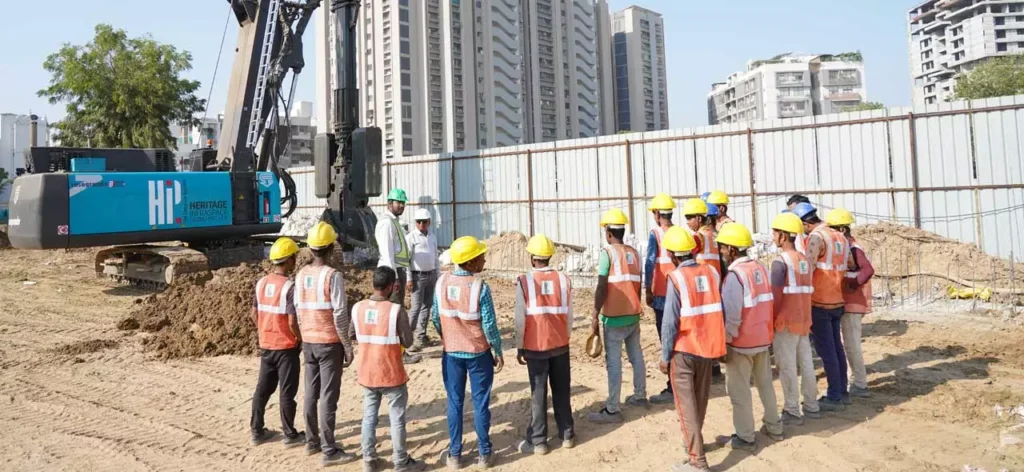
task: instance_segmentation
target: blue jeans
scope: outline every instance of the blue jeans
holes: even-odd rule
[[[622,379],[622,348],[625,343],[627,356],[632,366],[634,397],[646,399],[646,370],[640,340],[640,322],[629,326],[619,327],[604,327],[604,347],[608,377],[608,396],[605,407],[609,413],[619,413],[620,409],[620,398]]]
[[[382,400],[387,400],[389,408],[388,412],[393,449],[393,461],[395,465],[407,463],[408,457],[406,446],[406,415],[408,400],[408,393],[406,383],[397,387],[387,388],[363,388],[364,394],[364,413],[361,432],[362,457],[364,461],[371,461],[377,458],[377,451],[376,430],[378,423],[378,416]]]
[[[847,362],[841,337],[841,320],[845,308],[828,309],[812,306],[812,337],[816,351],[822,360],[827,379],[827,398],[834,401],[840,401],[847,392],[848,383],[847,370]]]
[[[462,452],[463,414],[467,376],[469,377],[472,398],[475,430],[478,437],[479,453],[483,456],[492,454],[492,445],[489,435],[489,430],[491,421],[490,402],[494,374],[493,355],[489,351],[479,356],[467,359],[454,357],[444,353],[442,360],[442,374],[448,398],[447,420],[450,440],[449,453],[451,457],[460,457]]]

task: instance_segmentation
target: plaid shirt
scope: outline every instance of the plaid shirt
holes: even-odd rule
[[[498,327],[496,315],[489,286],[486,282],[482,282],[479,304],[483,331],[488,342],[495,356],[501,356],[502,350],[500,331]],[[442,330],[440,321],[438,296],[441,292],[435,290],[431,320],[437,332],[441,334]],[[484,353],[447,352],[448,355],[458,358],[475,358]],[[457,268],[452,274],[458,276],[473,276],[470,272]]]

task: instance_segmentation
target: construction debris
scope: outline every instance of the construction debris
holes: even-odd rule
[[[54,353],[65,356],[75,356],[85,354],[94,353],[103,350],[115,348],[119,345],[118,341],[109,339],[95,339],[91,340],[81,341],[63,345],[50,350]]]
[[[487,261],[487,268],[510,271],[526,271],[532,268],[530,255],[526,251],[528,237],[518,232],[504,232],[483,242],[488,246]],[[572,254],[578,254],[582,252],[581,248],[562,244],[555,242],[556,251],[549,264],[559,270],[564,270],[567,257]]]
[[[304,238],[308,232],[320,219],[320,215],[302,214],[296,213],[284,219],[284,222],[279,234],[283,236],[298,237]]]

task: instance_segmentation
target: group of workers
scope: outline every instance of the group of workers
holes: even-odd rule
[[[622,345],[633,368],[633,393],[623,400],[629,406],[648,407],[650,403],[675,403],[688,455],[673,471],[708,470],[702,431],[713,380],[725,365],[726,388],[732,404],[735,434],[721,439],[723,445],[750,452],[756,447],[751,382],[757,387],[764,412],[761,433],[773,441],[783,440],[783,425],[801,425],[805,418],[821,418],[821,411],[844,410],[853,397],[869,397],[860,347],[861,315],[870,311],[873,268],[849,231],[855,218],[845,209],[831,209],[823,223],[807,198],[796,194],[772,223],[773,242],[781,251],[769,268],[747,255],[754,242],[750,230],[728,217],[728,195],[717,190],[686,201],[681,209],[686,226],[674,226],[675,200],[667,194],[656,195],[649,207],[657,226],[651,231],[645,259],[624,240],[629,217],[617,208],[603,213],[600,222],[607,243],[600,255],[587,352],[594,357],[605,354],[609,392],[603,408],[586,416],[593,423],[621,423]],[[504,366],[502,343],[490,287],[480,275],[486,264],[487,245],[471,236],[456,238],[448,252],[453,270],[442,273],[428,211],[415,212],[416,228],[406,234],[398,221],[408,201],[404,190],[392,189],[375,234],[381,255],[373,279],[373,296],[346,309],[342,276],[326,262],[337,235],[329,224],[317,223],[306,238],[314,260],[294,274],[298,244],[282,237],[270,249],[271,272],[256,283],[253,318],[258,327],[261,356],[260,372],[252,404],[252,444],[263,444],[278,434],[265,428],[264,408],[279,383],[284,447],[304,445],[308,454],[322,453],[323,465],[353,461],[359,456],[345,452],[333,437],[342,370],[356,361],[357,379],[364,395],[361,452],[364,471],[377,471],[376,430],[381,402],[387,399],[395,471],[422,470],[425,462],[410,457],[405,447],[408,398],[406,364],[421,361],[414,353],[432,345],[426,331],[428,316],[442,342],[441,371],[446,392],[449,443],[438,459],[451,470],[462,469],[463,410],[468,379],[481,468],[495,463],[490,435],[490,398],[494,377]],[[572,449],[576,438],[571,403],[570,339],[574,321],[571,279],[550,265],[556,246],[545,234],[535,234],[526,245],[533,269],[516,279],[514,324],[517,362],[527,367],[531,393],[531,417],[518,451],[541,455],[549,452],[547,411],[549,389],[560,445]],[[668,377],[665,389],[648,399],[640,333],[644,299],[654,311],[661,344],[659,370]],[[294,429],[300,353],[305,365],[305,433]],[[828,392],[819,399],[810,350],[812,341],[826,371]],[[780,415],[773,386],[769,347],[780,372],[784,401]],[[405,288],[413,291],[410,313],[403,308]],[[360,347],[358,355],[352,349],[350,326]],[[846,363],[853,371],[854,382],[848,386]]]

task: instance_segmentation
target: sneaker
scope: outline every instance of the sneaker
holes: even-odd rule
[[[251,441],[252,446],[258,446],[265,443],[274,438],[279,434],[275,431],[270,430],[266,429],[261,430],[257,432],[257,431],[252,432]]]
[[[596,413],[590,413],[587,418],[591,422],[600,424],[623,423],[623,418],[621,412],[612,413],[605,408]]]
[[[403,363],[408,365],[409,364],[415,364],[421,361],[421,356],[411,354],[407,352],[403,356]]]
[[[795,426],[804,425],[804,420],[799,416],[791,414],[787,411],[783,411],[781,417],[781,421],[783,425],[790,426],[797,425]]]
[[[304,450],[307,455],[314,455],[322,452],[321,444],[317,443],[311,443],[307,442]]]
[[[649,398],[649,401],[654,404],[666,404],[674,402],[674,396],[672,390],[666,389],[660,393]]]
[[[495,461],[494,456],[496,455],[492,452],[491,454],[481,454],[478,458],[477,464],[479,468],[487,469],[493,466]]]
[[[293,437],[285,437],[282,443],[285,448],[293,448],[305,444],[305,436],[304,432],[299,432]]]
[[[363,472],[377,472],[378,468],[377,467],[377,460],[374,459],[368,460],[363,459]]]
[[[332,454],[324,454],[321,460],[321,464],[325,466],[336,464],[342,464],[351,462],[357,459],[357,456],[346,452],[341,449],[336,449]]]
[[[829,399],[826,395],[818,399],[820,411],[844,411],[847,407],[840,401]]]
[[[574,436],[567,438],[563,439],[562,446],[567,449],[571,449],[574,448],[575,444],[575,436]]]
[[[448,448],[445,448],[440,452],[438,462],[443,465],[446,465],[448,470],[452,471],[456,471],[462,469],[461,457],[455,457],[451,456]]]
[[[820,411],[810,411],[805,407],[802,408],[803,417],[807,419],[820,419],[822,416]]]
[[[422,461],[415,461],[411,456],[406,459],[404,463],[395,465],[394,470],[397,472],[416,472],[424,470],[426,467],[426,463]]]
[[[853,403],[851,396],[848,393],[843,395],[841,402],[845,405],[852,405]]]
[[[731,449],[749,452],[753,453],[756,449],[756,441],[745,441],[734,434],[730,436],[721,436],[718,441]]]
[[[760,432],[771,439],[775,441],[780,441],[784,440],[784,435],[781,433],[774,433],[769,430],[766,425],[761,425]]]
[[[855,386],[851,386],[849,391],[849,395],[854,397],[865,398],[869,398],[872,396],[870,391],[866,388],[863,388]]]
[[[639,397],[635,395],[631,395],[626,398],[625,402],[626,404],[639,407],[650,408],[650,403],[648,399],[643,397]]]
[[[671,466],[670,471],[673,472],[709,472],[710,468],[706,466],[696,466],[692,461],[687,461],[682,463],[678,463]]]
[[[518,445],[517,449],[520,453],[527,454],[546,455],[549,451],[547,444],[544,443],[536,445],[532,444],[529,440],[521,440]]]

